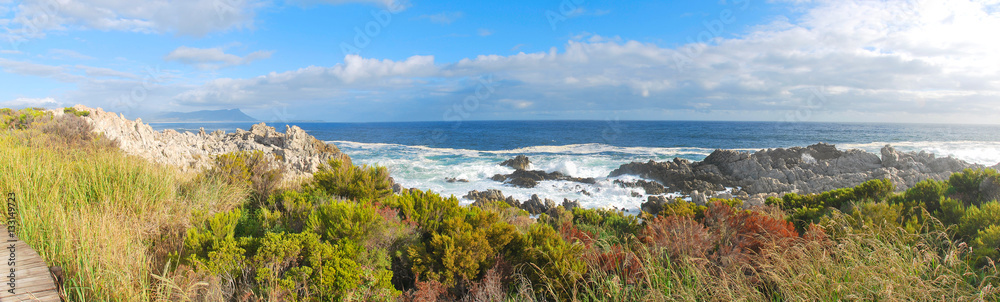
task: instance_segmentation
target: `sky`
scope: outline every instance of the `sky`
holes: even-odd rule
[[[160,112],[239,108],[259,120],[354,122],[498,120],[701,120],[824,122],[1000,123],[1000,0],[960,1],[773,1],[751,0],[683,1],[518,0],[496,1],[348,0],[55,0],[28,1],[0,0],[0,107],[58,107],[82,104],[124,114],[129,118],[154,116]]]

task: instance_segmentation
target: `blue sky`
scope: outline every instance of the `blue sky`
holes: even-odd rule
[[[239,108],[262,120],[318,120],[351,122],[564,119],[832,121],[855,122],[1000,123],[1000,45],[993,32],[1000,27],[1000,5],[997,0],[969,1],[599,1],[595,0],[527,1],[315,0],[278,1],[248,0],[177,1],[60,0],[0,1],[0,107],[89,105],[133,117],[152,116],[158,112]]]

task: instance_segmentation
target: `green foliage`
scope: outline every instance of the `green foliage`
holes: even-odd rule
[[[573,222],[575,226],[581,230],[595,235],[598,240],[610,243],[619,243],[630,238],[635,238],[641,228],[637,217],[633,215],[627,215],[620,211],[609,209],[595,209],[573,208]]]
[[[71,114],[79,117],[88,116],[89,116],[90,112],[82,110],[78,110],[72,107],[65,107],[63,111],[63,112],[67,114]]]
[[[975,260],[979,265],[987,265],[990,260],[995,261],[1000,258],[1000,231],[1000,225],[990,225],[990,226],[978,231],[976,236],[971,245],[973,249]]]
[[[582,258],[584,247],[581,243],[570,243],[564,240],[560,234],[547,224],[533,224],[526,235],[524,244],[525,248],[520,260],[530,268],[525,270],[530,280],[539,287],[538,291],[545,292],[559,299],[565,299],[573,294],[578,282],[582,279],[587,270],[586,264]]]
[[[933,215],[945,225],[957,225],[965,214],[966,208],[962,202],[960,201],[949,198],[945,198],[940,203],[940,209],[934,212]]]
[[[955,173],[950,176],[948,182],[951,187],[947,193],[966,202],[966,204],[978,204],[985,201],[979,189],[982,181],[988,177],[998,177],[998,171],[991,169],[966,169],[961,172]]]
[[[903,194],[906,200],[922,203],[928,211],[933,213],[941,209],[941,202],[945,197],[945,193],[948,188],[948,184],[945,182],[940,182],[932,179],[928,179],[917,183]]]
[[[245,251],[237,242],[235,236],[235,230],[241,216],[241,211],[237,209],[229,212],[218,213],[206,220],[203,225],[197,228],[188,229],[186,237],[184,241],[185,253],[182,257],[187,262],[200,265],[204,269],[215,274],[222,274],[230,276],[237,276],[242,269]]]
[[[869,201],[860,203],[851,208],[847,213],[852,219],[852,228],[857,229],[874,229],[880,232],[887,232],[901,228],[910,233],[919,233],[921,226],[921,222],[919,216],[909,215],[908,209],[906,205],[899,203],[894,204],[886,203],[878,203]]]
[[[979,206],[973,205],[968,206],[958,224],[956,235],[960,240],[973,240],[979,231],[985,230],[987,228],[994,225],[1000,225],[1000,202],[990,202],[984,203]]]
[[[854,200],[868,200],[879,201],[884,200],[890,196],[895,191],[895,187],[889,179],[873,179],[865,182],[853,188]]]
[[[406,220],[414,222],[419,227],[426,232],[433,232],[438,230],[444,220],[461,215],[465,210],[459,204],[458,199],[453,196],[447,198],[443,198],[439,195],[430,191],[423,191],[414,189],[410,189],[400,194],[391,196],[385,200],[385,204],[392,208],[397,209]]]
[[[275,161],[273,155],[267,154],[259,150],[253,151],[241,151],[228,153],[217,156],[212,168],[205,173],[211,177],[219,177],[230,184],[244,185],[253,191],[253,205],[258,206],[267,200],[280,183],[283,174],[279,163]]]
[[[53,118],[51,113],[41,108],[26,108],[19,110],[13,110],[5,107],[0,113],[0,123],[9,129],[14,129],[21,130],[28,129],[35,121],[44,121]]]
[[[365,242],[384,222],[383,218],[377,213],[375,208],[348,201],[334,201],[319,206],[309,214],[306,224],[306,229],[320,235],[323,240],[334,242],[343,239],[358,242]]]
[[[324,165],[313,175],[314,185],[332,195],[339,196],[350,199],[367,200],[374,200],[387,197],[392,194],[391,183],[388,170],[384,167],[355,166],[344,160],[338,158],[334,158]]]
[[[680,198],[676,198],[673,202],[664,204],[659,215],[664,216],[669,216],[673,215],[682,216],[693,217],[696,219],[700,219],[703,215],[708,206],[700,206],[695,203],[686,201]]]
[[[389,202],[399,208],[403,216],[417,224],[424,234],[421,242],[408,248],[408,255],[413,264],[412,271],[425,280],[434,280],[448,286],[453,286],[462,281],[477,280],[496,256],[510,256],[512,250],[509,245],[520,241],[520,235],[512,225],[499,220],[497,213],[485,210],[478,207],[461,207],[454,197],[445,199],[436,194],[414,190],[394,198]]]

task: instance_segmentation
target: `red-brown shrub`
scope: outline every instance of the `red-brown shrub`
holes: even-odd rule
[[[703,258],[714,245],[715,239],[705,226],[686,216],[661,216],[649,221],[641,233],[641,240],[649,246],[656,252],[662,252],[675,259],[681,256]]]
[[[616,276],[626,284],[639,284],[645,276],[645,271],[641,259],[633,252],[626,249],[619,245],[614,245],[608,250],[590,255],[591,271],[597,270],[601,272],[606,276]]]
[[[591,249],[596,239],[595,235],[589,232],[581,230],[574,225],[570,222],[565,222],[567,223],[562,224],[559,230],[561,235],[563,239],[570,243],[579,242],[583,244],[586,249]]]

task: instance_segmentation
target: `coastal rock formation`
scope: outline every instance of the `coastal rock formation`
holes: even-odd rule
[[[500,190],[494,189],[489,189],[485,191],[478,191],[474,190],[469,192],[463,198],[474,200],[472,206],[478,206],[486,202],[493,201],[502,201],[513,207],[521,209],[535,215],[548,212],[558,206],[552,199],[544,198],[540,198],[537,194],[533,194],[524,204],[510,196],[504,196]],[[575,200],[564,199],[561,205],[567,210],[571,210],[580,206],[579,202]]]
[[[925,179],[946,180],[953,173],[968,168],[984,168],[980,165],[972,164],[950,157],[937,158],[932,154],[924,152],[901,152],[887,145],[881,149],[881,156],[860,150],[837,150],[834,145],[820,143],[806,147],[783,148],[762,150],[753,153],[733,150],[716,150],[699,163],[676,158],[671,162],[636,162],[625,164],[610,173],[609,177],[630,174],[658,181],[670,190],[691,194],[697,191],[709,193],[721,191],[726,187],[739,187],[749,195],[772,193],[816,193],[846,187],[852,187],[872,179],[890,179],[898,190],[904,190]]]
[[[120,147],[125,153],[142,157],[155,162],[176,166],[185,171],[197,171],[207,168],[212,164],[214,156],[237,151],[261,151],[271,154],[282,163],[287,175],[294,177],[309,176],[330,159],[339,158],[350,162],[350,158],[335,146],[321,141],[310,135],[297,126],[287,126],[284,133],[277,132],[275,128],[262,123],[253,125],[249,131],[240,129],[232,133],[225,133],[221,130],[207,133],[202,129],[197,134],[189,132],[182,133],[169,129],[159,132],[154,130],[140,119],[130,120],[121,115],[76,104],[75,109],[90,111],[90,115],[84,117],[94,128],[94,132],[103,133],[105,137],[118,141]]]
[[[518,170],[527,170],[531,162],[527,156],[523,155],[517,155],[515,158],[506,160],[499,165],[504,166],[512,168]]]
[[[489,189],[485,191],[478,191],[474,190],[470,192],[462,198],[470,199],[474,201],[473,205],[478,205],[485,202],[494,201],[503,201],[512,207],[521,208],[521,203],[517,200],[510,196],[505,197],[501,191],[496,189]]]
[[[667,193],[666,188],[661,184],[656,182],[639,179],[639,180],[632,181],[614,180],[613,183],[621,187],[626,188],[642,188],[647,195],[657,195]]]
[[[521,168],[527,168],[531,161],[525,155],[519,155],[512,159],[504,161],[499,165],[512,167],[516,169],[512,174],[497,174],[490,178],[493,180],[506,183],[517,187],[526,188],[532,188],[536,186],[539,181],[552,180],[563,180],[591,184],[597,183],[594,178],[582,178],[566,175],[557,171],[553,172],[547,172],[539,170],[526,170]]]

